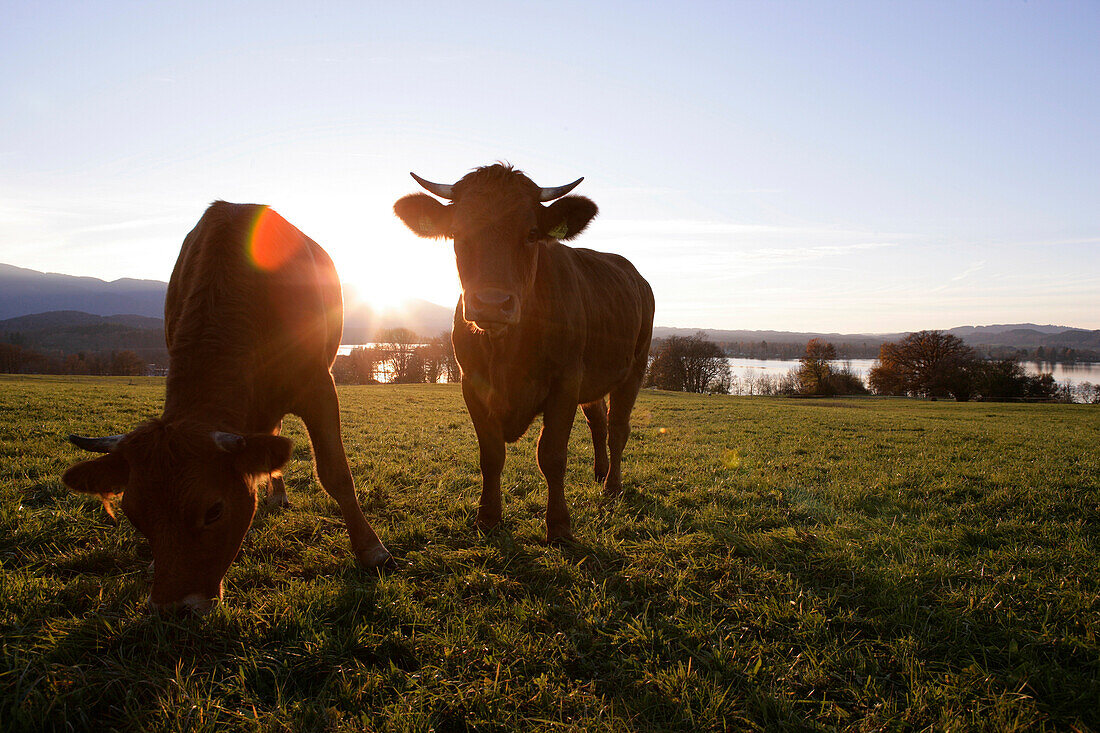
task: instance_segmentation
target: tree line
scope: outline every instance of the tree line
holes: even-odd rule
[[[995,401],[1073,401],[1073,395],[1068,388],[1055,382],[1052,374],[1028,375],[1015,359],[986,360],[982,358],[959,338],[943,332],[926,330],[910,334],[899,341],[882,344],[876,364],[869,373],[868,382],[875,394],[932,398],[952,397],[958,401],[977,399]]]
[[[675,336],[654,341],[644,385],[648,387],[683,392],[762,395],[817,396],[870,394],[932,398],[952,397],[958,400],[1100,402],[1100,385],[1085,383],[1073,387],[1055,382],[1052,374],[1029,375],[1015,359],[986,359],[954,335],[938,331],[919,331],[894,342],[882,343],[866,383],[848,364],[837,364],[837,347],[823,339],[813,338],[804,346],[798,366],[781,375],[750,373],[742,378],[732,374],[724,347],[707,340],[703,331],[689,337]]]
[[[450,382],[457,382],[459,378],[459,369],[453,353],[449,331],[432,338],[423,339],[410,330],[403,328],[386,329],[375,336],[375,344],[353,348],[348,355],[338,356],[331,370],[337,384],[377,384],[383,382],[396,384]]]
[[[832,363],[837,358],[835,345],[819,339],[812,339],[803,347],[798,367],[784,375],[750,374],[742,378],[732,374],[724,348],[706,339],[703,331],[689,337],[673,336],[654,342],[644,386],[660,389],[700,393],[778,395],[817,395],[864,394],[868,391],[859,376],[846,365],[838,366]]]
[[[866,384],[847,364],[837,364],[837,347],[822,339],[812,338],[801,350],[798,367],[779,375],[751,372],[741,378],[730,371],[726,347],[707,340],[703,331],[687,337],[674,336],[654,341],[644,384],[648,387],[683,392],[777,396],[821,396],[861,394],[1002,401],[1072,401],[1100,403],[1100,384],[1082,383],[1073,388],[1056,383],[1051,374],[1029,375],[1014,358],[986,359],[956,336],[938,331],[920,331],[895,342],[882,343]],[[421,338],[409,329],[395,328],[379,332],[373,345],[355,348],[347,355],[337,356],[332,371],[337,384],[417,383],[458,382],[460,374],[447,331],[431,338]],[[0,373],[139,376],[148,373],[149,365],[132,350],[45,353],[16,344],[0,342]],[[1049,358],[1050,350],[1040,349],[1037,354]]]
[[[67,354],[45,353],[16,344],[0,342],[0,373],[13,374],[105,375],[128,376],[141,376],[147,374],[148,364],[132,350],[107,351],[82,351]]]
[[[987,359],[1063,363],[1089,362],[1100,361],[1100,351],[1085,348],[1061,346],[1039,346],[1032,348],[996,345],[981,345],[971,348],[978,357]],[[808,343],[800,341],[761,341],[728,341],[717,342],[727,357],[735,358],[793,360],[802,358]],[[883,340],[876,340],[856,342],[845,341],[832,343],[838,359],[877,359]]]
[[[807,342],[799,341],[761,341],[726,341],[718,343],[727,357],[736,358],[792,360],[800,359],[805,353]],[[839,342],[832,345],[839,358],[845,359],[862,358],[874,359],[881,344],[881,339],[868,342]]]

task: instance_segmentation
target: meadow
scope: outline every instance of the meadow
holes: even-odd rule
[[[292,509],[261,507],[226,580],[226,600],[206,617],[158,616],[147,611],[150,549],[121,513],[115,526],[97,500],[69,493],[59,479],[65,467],[87,456],[64,442],[67,433],[116,434],[159,412],[165,382],[155,378],[0,377],[0,729],[191,731],[525,730],[1097,730],[1100,726],[1100,416],[1096,406],[983,404],[864,398],[818,400],[705,396],[642,391],[624,461],[625,496],[607,505],[591,477],[591,445],[579,411],[571,445],[568,486],[577,543],[562,548],[542,544],[546,489],[533,459],[538,424],[507,453],[504,526],[484,537],[471,528],[480,485],[475,437],[454,385],[341,387],[345,440],[363,509],[404,567],[380,578],[355,567],[337,507],[316,483],[301,422],[288,417],[285,432],[297,445],[286,475]]]

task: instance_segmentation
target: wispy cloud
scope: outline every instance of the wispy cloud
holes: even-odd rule
[[[696,220],[629,220],[603,219],[592,228],[602,234],[617,236],[674,237],[692,238],[697,237],[732,236],[738,237],[751,236],[782,237],[802,239],[810,237],[825,239],[898,239],[913,236],[908,234],[893,232],[872,232],[819,225],[793,225],[751,224]]]
[[[70,230],[75,234],[96,233],[139,230],[151,227],[158,227],[166,224],[177,223],[182,220],[182,216],[161,216],[159,217],[150,217],[127,219],[99,224],[80,227]]]
[[[964,271],[952,277],[951,280],[956,282],[962,280],[984,268],[986,264],[986,260],[981,260],[973,263]]]
[[[896,247],[897,243],[887,242],[865,242],[842,245],[827,245],[784,248],[764,248],[736,253],[738,259],[744,262],[757,262],[771,264],[778,264],[803,262],[847,255],[856,252],[878,249]]]
[[[1002,246],[1027,247],[1058,246],[1069,246],[1087,244],[1100,244],[1100,236],[1089,236],[1091,237],[1069,238],[1063,239],[1041,240],[1019,241],[1002,243]]]

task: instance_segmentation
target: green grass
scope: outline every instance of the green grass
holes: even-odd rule
[[[642,392],[624,465],[626,497],[606,507],[590,477],[591,446],[581,417],[574,430],[567,487],[578,544],[562,549],[542,545],[545,488],[534,462],[536,427],[507,453],[504,529],[484,538],[471,529],[480,486],[474,434],[455,386],[342,387],[345,437],[362,505],[390,548],[409,564],[381,580],[355,568],[336,505],[316,484],[301,423],[288,418],[286,432],[298,446],[286,477],[294,508],[259,510],[240,557],[227,574],[225,602],[206,618],[161,618],[147,613],[149,548],[125,519],[114,527],[96,500],[68,493],[58,477],[83,455],[63,441],[68,432],[119,433],[160,411],[163,379],[0,377],[0,729],[177,730],[734,730],[763,728],[884,730],[1100,729],[1100,414],[1094,406],[974,404],[873,399],[801,400],[719,397]]]

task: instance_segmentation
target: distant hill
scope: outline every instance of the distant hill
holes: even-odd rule
[[[1004,334],[1011,331],[1028,330],[1044,334],[1053,334],[1075,329],[1066,326],[1026,324],[1005,324],[982,326],[963,326],[950,329],[946,332],[968,341],[976,341],[984,337]]]
[[[841,352],[849,355],[875,356],[873,352],[884,342],[900,340],[910,332],[870,334],[866,333],[832,333],[699,329],[654,327],[654,337],[687,336],[702,331],[709,340],[726,344],[768,342],[768,352],[789,357],[793,354],[792,348],[799,347],[812,338],[820,338],[835,344]],[[1032,349],[1042,346],[1094,351],[1100,348],[1100,330],[1086,330],[1050,325],[1022,324],[1005,324],[989,326],[966,326],[949,329],[945,332],[954,335],[973,347],[987,351],[994,349]]]
[[[0,332],[34,332],[44,330],[113,324],[134,329],[151,329],[163,332],[163,318],[128,314],[104,316],[79,311],[63,310],[20,316],[0,321]]]
[[[70,353],[132,350],[147,361],[162,362],[167,358],[162,319],[136,315],[103,316],[76,311],[53,311],[8,319],[0,321],[0,340],[39,351]]]
[[[1100,349],[1100,330],[1091,330],[1069,329],[1059,332],[1042,331],[1035,328],[1013,328],[994,334],[976,334],[962,339],[970,344],[980,346],[986,345],[1022,348],[1047,347],[1052,346],[1079,349]]]
[[[162,281],[123,279],[108,282],[95,278],[46,273],[0,263],[0,332],[38,332],[47,329],[71,329],[86,326],[102,326],[106,323],[138,329],[157,329],[163,334],[164,299],[168,283]],[[434,336],[451,328],[453,308],[440,306],[423,300],[411,300],[402,307],[379,312],[366,303],[348,300],[345,315],[345,343],[369,342],[378,330],[404,326],[423,336]]]
[[[161,317],[167,283],[161,281],[149,280],[121,279],[109,282],[95,278],[46,273],[0,263],[0,319],[52,311],[79,311],[96,315],[133,314],[150,317]]]
[[[700,329],[656,326],[653,331],[654,338],[665,338],[669,336],[689,336],[702,331],[708,339],[718,342],[763,341],[778,343],[804,343],[812,338],[821,338],[831,342],[842,341],[865,341],[869,343],[881,343],[902,337],[906,333],[890,334],[852,334],[809,332],[794,332],[767,330],[738,330]]]
[[[123,279],[108,282],[100,279],[41,272],[0,263],[0,320],[0,335],[18,333],[28,346],[66,349],[62,344],[91,350],[163,348],[163,305],[167,285],[166,281]],[[426,338],[450,331],[454,309],[419,300],[411,300],[402,307],[379,312],[366,303],[353,300],[353,288],[345,288],[349,297],[345,311],[344,343],[370,342],[379,330],[403,326]],[[1035,348],[1039,346],[1095,350],[1100,349],[1100,330],[1082,330],[1063,326],[1026,323],[955,327],[947,331],[973,346],[989,348]],[[816,337],[851,346],[851,351],[874,352],[883,342],[901,339],[907,332],[850,334],[761,330],[727,330],[655,327],[654,338],[694,334],[701,329],[710,340],[722,343],[748,342],[797,345]]]
[[[406,302],[403,306],[379,312],[365,303],[350,302],[345,305],[345,320],[343,342],[350,344],[371,342],[379,331],[397,327],[406,328],[423,337],[434,337],[443,332],[450,333],[453,319],[453,308],[448,308],[418,299]]]

